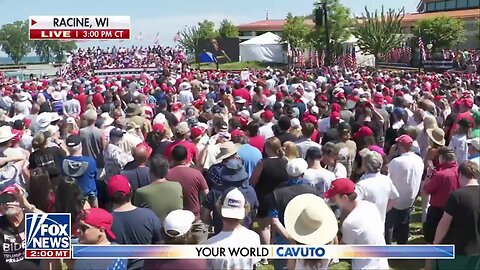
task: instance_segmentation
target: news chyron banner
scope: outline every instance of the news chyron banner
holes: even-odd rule
[[[130,30],[131,25],[130,16],[29,16],[29,35],[31,40],[126,40],[130,39],[131,29]]]
[[[71,215],[67,213],[60,213],[38,214],[27,213],[25,217],[25,252],[26,258],[36,259],[59,258],[88,259],[199,259],[227,258],[284,259],[309,259],[330,258],[349,259],[372,258],[407,259],[455,259],[454,245],[389,245],[377,246],[355,245],[329,245],[319,246],[285,245],[239,246],[191,245],[85,245],[72,244],[71,234],[72,230]]]

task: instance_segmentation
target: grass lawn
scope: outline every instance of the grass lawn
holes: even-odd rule
[[[273,68],[284,67],[285,65],[272,64],[257,62],[232,62],[234,63],[229,63],[219,64],[219,69],[222,70],[241,70],[245,68],[252,69],[264,69],[268,67],[269,66]],[[212,63],[204,63],[200,64],[192,63],[192,67],[198,68],[198,67],[202,70],[207,70],[216,69],[216,64]]]
[[[418,199],[415,204],[414,208],[412,212],[412,221],[410,225],[411,233],[409,241],[409,244],[424,244],[425,242],[423,236],[421,232],[422,227],[421,216],[421,203]],[[407,260],[389,260],[389,263],[392,270],[424,270],[424,260]],[[351,270],[350,263],[346,260],[341,260],[339,264],[332,265],[328,268],[331,270]],[[261,270],[274,270],[274,267],[272,265],[263,266],[257,269]]]

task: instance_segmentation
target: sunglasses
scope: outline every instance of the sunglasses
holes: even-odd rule
[[[83,224],[82,223],[79,227],[79,230],[83,233],[85,233],[88,229],[92,228],[90,226]]]

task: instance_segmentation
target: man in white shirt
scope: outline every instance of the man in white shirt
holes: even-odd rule
[[[314,148],[318,148],[320,151],[321,147],[320,144],[319,144],[315,142],[310,139],[314,132],[315,128],[314,124],[309,123],[305,123],[303,124],[302,125],[302,132],[303,138],[296,142],[299,154],[300,157],[305,159],[306,154],[309,149],[313,147]]]
[[[274,113],[270,110],[266,110],[261,114],[261,118],[262,118],[265,124],[259,128],[259,133],[260,135],[265,137],[265,141],[266,140],[274,136],[274,133],[272,128],[274,124],[273,125]]]
[[[380,173],[383,163],[383,159],[381,155],[375,151],[371,151],[367,148],[361,151],[360,154],[362,157],[362,167],[365,173],[360,179],[357,185],[356,191],[360,199],[374,203],[377,207],[381,216],[383,224],[385,222],[386,212],[393,208],[395,202],[399,195],[389,176],[386,176]]]
[[[313,147],[306,152],[305,158],[307,162],[309,167],[305,172],[303,177],[306,182],[307,183],[315,187],[319,190],[320,195],[323,195],[330,187],[332,181],[336,179],[335,174],[332,172],[322,167],[321,163],[323,156],[321,150],[317,148]]]
[[[338,179],[333,181],[330,189],[324,193],[324,198],[332,198],[338,206],[342,212],[342,216],[346,216],[341,226],[342,237],[341,241],[346,244],[353,245],[385,245],[384,232],[384,226],[379,212],[376,206],[368,201],[358,200],[355,190],[355,185],[350,179]],[[352,269],[389,269],[388,259],[382,258],[376,259],[352,259]]]
[[[409,229],[411,214],[411,209],[418,194],[424,169],[424,163],[422,159],[412,151],[413,139],[407,135],[402,135],[396,139],[396,143],[393,147],[398,149],[401,155],[390,162],[388,166],[389,175],[400,196],[396,202],[394,208],[387,212],[385,224],[385,237],[387,244],[391,244],[393,240],[393,234],[396,235],[397,244],[406,244],[409,236]]]
[[[221,210],[223,225],[222,231],[215,236],[207,240],[204,244],[228,247],[248,247],[260,245],[260,239],[257,233],[246,228],[241,225],[247,211],[247,204],[244,196],[238,188],[234,188],[227,193],[223,199]],[[214,270],[221,269],[253,269],[255,264],[260,260],[252,258],[219,258],[215,259],[209,260],[209,268]]]
[[[193,95],[191,91],[191,87],[190,83],[186,82],[184,82],[179,85],[179,87],[180,91],[178,97],[178,101],[184,105],[187,106],[191,104],[194,100],[194,99]]]
[[[460,164],[467,160],[468,160],[468,150],[467,137],[470,132],[471,127],[470,123],[467,119],[463,118],[458,123],[458,132],[456,135],[452,136],[451,140],[449,144],[449,147],[453,149],[457,158],[457,164]]]

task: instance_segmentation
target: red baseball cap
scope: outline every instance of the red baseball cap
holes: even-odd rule
[[[332,121],[339,122],[341,118],[341,116],[339,112],[334,111],[334,113],[333,111],[330,115],[330,120]]]
[[[154,132],[163,133],[165,130],[165,128],[163,124],[157,123],[158,124],[154,124],[152,127],[152,131]]]
[[[324,198],[331,198],[337,195],[342,194],[350,194],[354,192],[355,190],[355,185],[353,181],[349,179],[343,178],[332,181],[329,191],[328,189],[324,194]]]
[[[238,129],[233,130],[232,132],[230,132],[232,137],[241,137],[245,136],[245,134],[242,130]]]
[[[382,93],[377,93],[375,94],[373,99],[376,104],[384,104],[384,97]]]
[[[345,99],[346,97],[344,93],[342,92],[340,92],[336,94],[335,97],[337,99]]]
[[[203,128],[199,127],[192,127],[191,130],[191,134],[190,138],[193,140],[194,140],[199,137],[203,135],[202,134],[206,131]]]
[[[372,136],[374,135],[373,131],[367,126],[362,126],[358,131],[354,133],[353,137],[355,138],[353,139],[357,139],[365,137]]]
[[[113,175],[109,180],[107,185],[108,193],[109,197],[113,197],[117,192],[120,192],[124,194],[122,195],[126,195],[130,193],[131,189],[130,183],[126,177],[122,175]]]
[[[91,208],[83,211],[83,215],[81,219],[83,222],[87,224],[95,227],[100,229],[104,229],[108,237],[112,240],[116,238],[115,234],[111,231],[111,227],[113,223],[113,217],[110,213],[103,209],[99,208]]]
[[[396,139],[397,144],[398,143],[405,144],[413,144],[413,140],[409,135],[405,134],[403,135],[402,135]]]
[[[265,121],[269,122],[274,118],[274,114],[271,110],[267,110],[265,111],[261,114],[261,118]]]
[[[331,112],[340,112],[341,110],[341,106],[337,103],[333,103],[331,106]]]

